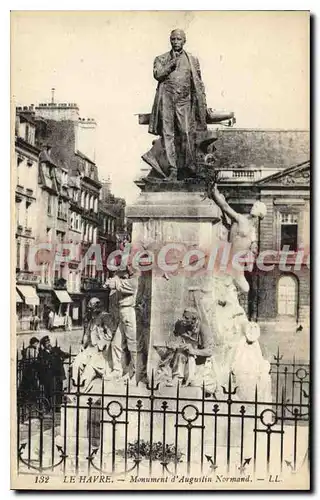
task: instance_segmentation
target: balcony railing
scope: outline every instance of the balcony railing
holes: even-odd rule
[[[17,226],[16,233],[19,235],[23,235],[27,237],[31,237],[32,235],[32,228],[30,227],[23,227],[23,225],[19,224]]]
[[[102,289],[103,285],[102,281],[100,279],[96,278],[82,278],[81,281],[81,286],[84,291],[100,289]]]
[[[249,167],[251,168],[229,168],[220,170],[219,175],[219,180],[223,182],[255,182],[278,172],[279,170],[277,169],[261,167],[262,168],[255,168]]]
[[[58,277],[54,278],[54,288],[58,290],[66,290],[67,288],[67,281],[63,278],[56,278]]]
[[[21,271],[16,273],[16,282],[19,284],[37,284],[39,281],[39,276],[36,275],[31,272],[25,271]]]
[[[57,216],[57,218],[61,220],[66,221],[68,220],[68,215],[65,213],[58,213]]]

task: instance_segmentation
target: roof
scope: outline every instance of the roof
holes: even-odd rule
[[[39,157],[39,161],[42,162],[49,163],[54,166],[57,167],[58,167],[58,164],[54,161],[52,157],[45,148],[40,153]]]
[[[27,122],[33,125],[35,125],[35,123],[34,116],[29,113],[26,113],[19,111],[18,110],[17,114],[20,118],[20,121],[23,122]]]
[[[272,130],[227,128],[219,130],[218,139],[215,143],[216,151],[215,155],[217,160],[215,166],[216,168],[253,167],[273,167],[286,168],[290,166],[300,164],[309,160],[310,154],[310,135],[309,131],[303,130]]]
[[[74,187],[78,189],[80,189],[80,177],[78,176],[69,176],[68,181],[68,183],[70,187]]]
[[[309,186],[310,182],[310,160],[297,165],[289,167],[279,172],[275,173],[260,180],[255,183],[258,185],[272,185],[277,184],[284,185],[288,185],[292,186],[294,184]]]
[[[77,157],[78,156],[79,156],[86,161],[90,162],[91,164],[95,165],[95,162],[84,154],[82,153],[78,150],[76,152]]]

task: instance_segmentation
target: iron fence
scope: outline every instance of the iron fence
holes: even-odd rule
[[[40,472],[54,474],[58,473],[97,474],[121,478],[129,474],[133,482],[144,476],[156,474],[164,479],[178,473],[187,476],[198,473],[209,479],[218,475],[236,473],[245,481],[266,474],[279,474],[285,469],[295,472],[309,461],[309,367],[295,362],[289,364],[283,363],[278,352],[271,366],[271,374],[274,391],[272,401],[260,401],[257,389],[252,400],[244,401],[239,400],[232,374],[219,393],[208,397],[204,386],[195,391],[185,387],[167,388],[164,393],[152,377],[148,387],[137,388],[128,381],[115,385],[100,378],[90,393],[84,393],[79,377],[76,383],[71,378],[70,370],[72,355],[70,350],[70,358],[65,362],[66,378],[63,389],[54,379],[49,399],[44,387],[38,383],[29,393],[27,400],[18,388],[17,409],[17,465],[20,473]],[[19,359],[17,366],[17,378],[21,380],[23,369],[34,360]]]
[[[309,364],[297,362],[294,356],[291,363],[283,361],[283,355],[281,355],[278,348],[277,353],[272,357],[273,359],[270,364],[270,372],[272,388],[272,401],[275,405],[276,411],[281,410],[282,393],[284,398],[285,403],[294,403],[299,409],[300,418],[304,418],[302,407],[309,404],[310,386],[310,368]],[[25,350],[23,346],[22,351],[17,351],[17,388],[21,387],[23,375],[31,364],[29,363],[34,363],[35,359],[24,355]],[[64,387],[67,392],[71,392],[72,388],[72,362],[76,355],[69,347],[67,358],[63,360],[65,374]],[[36,391],[41,390],[38,378],[34,381],[37,386]],[[290,413],[290,410],[286,408],[285,411]]]

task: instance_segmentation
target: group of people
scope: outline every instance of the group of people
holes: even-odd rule
[[[61,405],[63,390],[63,382],[66,378],[64,366],[64,360],[70,357],[70,354],[65,352],[58,346],[53,346],[48,335],[46,335],[39,340],[36,336],[31,338],[28,346],[22,352],[22,358],[20,361],[20,367],[21,379],[18,388],[18,398],[20,402],[33,404],[43,402],[47,411],[54,406],[58,412]]]

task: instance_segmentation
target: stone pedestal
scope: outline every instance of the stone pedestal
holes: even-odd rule
[[[203,190],[198,186],[184,184],[184,190],[178,190],[178,186],[182,189],[178,182],[175,191],[158,191],[162,187],[157,184],[157,191],[142,192],[136,204],[128,207],[127,212],[128,219],[133,225],[132,240],[133,246],[146,248],[154,254],[155,262],[151,274],[151,288],[149,310],[149,332],[144,325],[143,336],[149,335],[148,375],[157,367],[160,358],[153,346],[164,346],[177,320],[182,315],[184,308],[189,305],[189,287],[210,287],[212,279],[212,272],[194,271],[185,267],[183,260],[187,251],[191,249],[209,254],[219,241],[219,209],[211,200],[203,200]],[[166,272],[161,263],[165,256],[166,263],[179,267],[176,272]],[[168,245],[177,244],[177,250],[170,249]],[[141,333],[142,326],[138,323],[138,338]],[[145,280],[146,276],[142,273],[140,280]],[[169,183],[164,183],[163,189]]]

